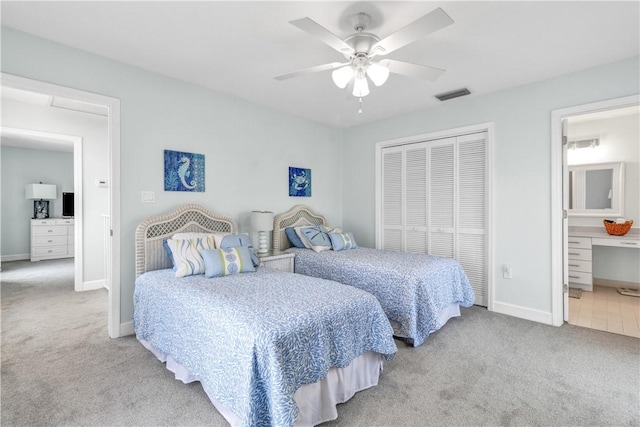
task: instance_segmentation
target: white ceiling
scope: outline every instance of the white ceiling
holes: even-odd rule
[[[466,87],[476,96],[640,55],[640,1],[569,2],[333,2],[203,2],[23,2],[1,1],[3,25],[178,79],[200,85],[316,121],[343,128],[441,105],[433,96],[440,93]],[[339,53],[287,22],[308,16],[343,39],[352,33],[348,18],[359,11],[372,15],[372,23],[367,30],[382,38],[440,6],[454,20],[454,24],[390,54],[389,58],[447,69],[435,83],[392,74],[384,87],[372,87],[371,94],[363,99],[363,113],[358,115],[358,100],[333,85],[329,71],[282,81],[273,80],[275,76],[321,64],[344,60]]]

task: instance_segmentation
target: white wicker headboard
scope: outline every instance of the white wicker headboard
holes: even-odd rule
[[[162,242],[178,232],[236,233],[238,225],[229,217],[216,214],[199,205],[189,204],[163,215],[153,216],[140,223],[136,229],[135,240],[135,250],[136,278],[145,272],[171,267],[169,259],[163,247]]]
[[[302,205],[296,205],[286,212],[276,215],[274,219],[273,242],[274,249],[279,250],[285,250],[291,246],[287,237],[284,230],[288,227],[292,227],[308,225],[327,225],[326,217],[316,212],[308,206]]]

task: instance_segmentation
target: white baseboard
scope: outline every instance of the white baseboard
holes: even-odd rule
[[[636,282],[622,281],[607,279],[593,278],[594,285],[616,288],[623,288],[640,289],[640,283]]]
[[[89,281],[83,282],[81,291],[85,291],[101,289],[105,287],[105,280],[103,279],[98,279],[100,280]]]
[[[133,321],[128,321],[120,324],[120,337],[122,337],[135,334],[134,333]]]
[[[28,254],[23,254],[7,255],[3,256],[0,258],[0,262],[7,262],[25,260],[29,260],[30,258],[30,254],[26,253]]]
[[[524,307],[502,302],[494,301],[492,307],[494,312],[508,315],[528,320],[545,324],[552,325],[552,313]]]

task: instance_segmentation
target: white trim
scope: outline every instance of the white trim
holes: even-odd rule
[[[134,330],[133,321],[129,321],[120,324],[119,327],[120,336],[123,337],[123,336],[134,335],[135,331]]]
[[[30,254],[26,253],[28,254],[22,254],[6,255],[1,257],[0,262],[7,262],[25,260],[29,260],[30,258]]]
[[[82,101],[105,106],[109,108],[108,123],[108,139],[109,159],[108,182],[110,182],[109,193],[109,211],[113,233],[111,241],[111,275],[106,279],[111,281],[109,300],[108,333],[111,338],[116,338],[120,336],[120,314],[121,310],[120,291],[120,228],[121,224],[120,213],[120,100],[115,98],[45,82],[5,73],[0,73],[2,85],[9,87]]]
[[[493,307],[495,312],[520,318],[532,321],[550,325],[552,324],[552,313],[511,304],[498,301],[494,301]]]
[[[83,282],[81,291],[85,291],[96,290],[101,289],[105,287],[105,280],[103,279],[98,279],[100,280],[95,280],[91,281]]]
[[[563,260],[563,243],[566,239],[563,230],[563,191],[564,171],[562,151],[562,120],[574,116],[640,104],[640,95],[629,96],[566,108],[551,111],[551,240],[551,263],[552,285],[551,292],[552,324],[559,327],[564,323],[563,300],[563,274],[566,269]]]
[[[487,132],[486,161],[487,173],[486,192],[487,202],[486,206],[487,212],[486,236],[487,252],[486,268],[487,276],[487,307],[488,311],[494,311],[494,305],[493,296],[495,295],[494,270],[494,237],[495,231],[493,226],[494,222],[493,196],[494,174],[493,166],[494,146],[494,122],[488,122],[443,130],[423,134],[376,142],[375,147],[375,174],[376,178],[375,187],[375,234],[374,241],[375,247],[380,247],[382,232],[381,207],[382,193],[382,148],[418,143],[482,132]]]

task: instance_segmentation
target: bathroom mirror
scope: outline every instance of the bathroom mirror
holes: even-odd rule
[[[624,165],[621,161],[613,163],[606,163],[568,166],[569,174],[569,215],[580,216],[622,217],[624,201]]]

